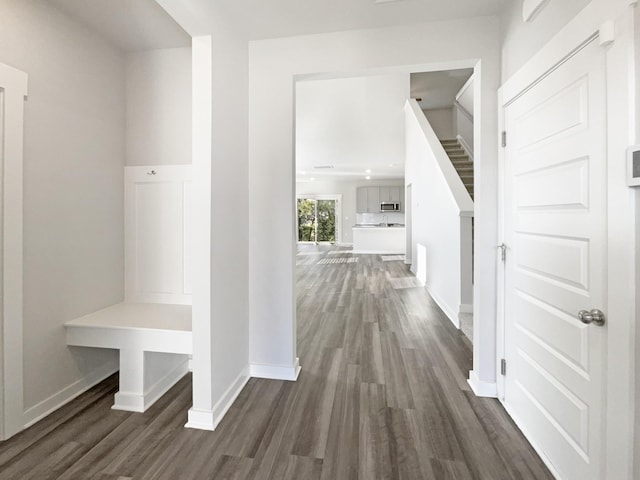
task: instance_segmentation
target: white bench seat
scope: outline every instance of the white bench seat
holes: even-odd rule
[[[141,303],[120,303],[65,323],[67,344],[71,346],[118,349],[120,354],[120,379],[119,392],[115,395],[114,409],[142,412],[148,408],[181,378],[187,373],[189,356],[192,352],[191,305],[180,305]]]

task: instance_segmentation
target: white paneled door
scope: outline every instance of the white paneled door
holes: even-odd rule
[[[595,40],[516,98],[504,109],[507,138],[504,167],[504,235],[506,247],[504,304],[506,373],[504,387],[504,405],[561,479],[603,479],[604,393],[606,366],[606,325],[586,324],[578,319],[578,311],[598,309],[606,312],[606,106],[605,53]]]

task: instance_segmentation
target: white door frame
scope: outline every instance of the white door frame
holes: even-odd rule
[[[296,223],[296,239],[297,239],[299,228],[298,221],[297,200],[304,198],[316,200],[336,200],[335,214],[336,219],[335,226],[336,230],[335,234],[336,238],[335,244],[338,245],[342,244],[342,194],[296,194],[296,213],[295,217]],[[296,243],[302,243],[297,241]]]
[[[620,0],[594,0],[557,35],[499,89],[499,132],[504,128],[504,107],[539,79],[559,65],[577,48],[594,35],[599,34],[601,26],[613,21],[615,34],[613,38],[602,35],[599,40],[606,50],[607,96],[607,209],[608,223],[607,270],[608,324],[606,382],[605,454],[603,478],[633,479],[633,448],[634,386],[632,378],[635,359],[633,341],[636,303],[634,266],[635,254],[635,214],[632,203],[634,192],[626,186],[626,147],[635,142],[635,68],[633,63],[634,53],[634,12],[632,6],[638,1]],[[498,270],[498,295],[497,363],[498,370],[504,350],[504,272],[501,263]],[[504,152],[501,148],[499,155],[499,177],[501,182],[499,204],[499,243],[504,237],[503,213],[504,209]],[[497,370],[499,397],[504,399],[504,380]]]
[[[413,262],[412,253],[413,241],[412,243],[413,233],[412,235],[413,225],[412,213],[413,209],[412,204],[413,186],[411,182],[405,186],[405,215],[406,237],[405,259],[404,263],[410,266]]]
[[[0,161],[3,169],[1,210],[2,220],[2,246],[0,255],[2,295],[1,303],[2,315],[0,319],[2,344],[2,354],[0,358],[0,373],[2,388],[0,392],[0,440],[7,439],[24,428],[23,381],[23,142],[24,100],[27,93],[28,77],[26,73],[0,63],[0,130]]]

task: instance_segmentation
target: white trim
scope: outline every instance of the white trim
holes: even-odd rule
[[[459,312],[457,312],[452,308],[447,305],[435,292],[431,290],[427,283],[426,288],[429,294],[440,308],[445,314],[456,328],[459,329],[460,327]]]
[[[462,147],[465,152],[469,157],[472,162],[473,160],[473,155],[472,150],[462,136],[458,134],[456,138]]]
[[[462,113],[466,118],[472,122],[473,122],[473,115],[461,104],[456,100],[454,103],[454,105],[460,113]]]
[[[460,216],[473,216],[474,208],[474,203],[471,197],[454,167],[450,159],[436,135],[431,125],[415,99],[410,98],[405,103],[404,112],[417,122],[418,126],[432,150],[436,164],[442,174],[454,200],[456,206],[459,212]]]
[[[28,428],[76,398],[118,371],[118,363],[116,358],[114,361],[106,363],[100,368],[93,371],[90,375],[80,379],[47,398],[24,412],[24,429]]]
[[[522,18],[525,23],[533,22],[533,21],[537,16],[548,4],[550,0],[524,0],[522,7]]]
[[[250,379],[247,369],[244,369],[221,397],[211,410],[202,410],[191,408],[188,413],[188,421],[185,427],[195,429],[214,431]]]
[[[475,371],[469,371],[469,378],[467,382],[476,396],[480,397],[497,398],[497,387],[496,383],[482,382],[478,377]]]
[[[2,356],[0,360],[1,381],[0,390],[0,440],[6,439],[23,429],[24,423],[23,368],[23,154],[24,100],[28,90],[28,77],[26,73],[4,64],[0,63],[0,87],[3,91],[4,114],[3,119],[4,137],[0,149],[0,159],[3,171],[1,198],[2,220],[2,250],[1,254],[2,314],[0,321],[2,344]]]
[[[474,72],[467,80],[464,85],[463,85],[455,96],[455,100],[458,101],[466,91],[473,83],[475,79],[475,70]]]
[[[185,359],[160,379],[146,391],[142,394],[130,392],[117,392],[114,397],[114,404],[111,408],[115,410],[119,410],[137,412],[143,413],[150,407],[189,372],[189,360]]]
[[[213,123],[212,100],[213,92],[212,39],[210,35],[192,37],[192,163],[193,241],[191,247],[195,261],[192,268],[192,332],[193,406],[189,413],[189,425],[196,423],[201,416],[198,412],[209,407],[213,401],[213,368],[211,351],[213,347],[212,336],[212,180],[212,127]],[[180,13],[182,26],[190,15],[185,13],[182,6],[173,1],[169,7],[165,6],[172,16]],[[213,425],[211,418],[207,424]]]
[[[299,362],[299,358],[297,358],[292,366],[269,365],[265,364],[250,364],[250,374],[252,378],[257,378],[292,381],[296,381],[299,375],[301,368]]]
[[[528,439],[532,437],[529,433],[527,428],[523,426],[523,424],[517,415],[513,415],[511,410],[505,405],[505,409],[514,422],[528,440],[529,442],[540,458],[550,471],[553,476],[557,479],[561,479],[562,477],[550,460],[535,441],[533,441]]]

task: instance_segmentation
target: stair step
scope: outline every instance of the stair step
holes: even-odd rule
[[[474,164],[458,141],[453,139],[440,140],[443,147],[456,171],[472,200],[474,199]]]

